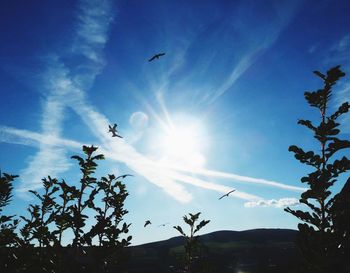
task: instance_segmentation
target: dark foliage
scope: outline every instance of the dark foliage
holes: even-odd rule
[[[124,209],[124,203],[128,195],[125,185],[119,180],[126,176],[115,177],[112,173],[98,180],[93,175],[98,165],[96,161],[104,159],[103,154],[93,155],[98,147],[90,146],[83,146],[84,158],[77,155],[72,157],[78,161],[82,175],[79,187],[68,185],[64,180],[60,181],[49,176],[42,180],[43,190],[39,192],[33,190],[29,191],[38,199],[38,204],[30,204],[27,210],[30,216],[20,216],[23,224],[19,230],[19,237],[16,232],[19,221],[10,216],[4,216],[0,214],[0,246],[3,253],[9,258],[0,257],[0,272],[53,272],[57,273],[70,272],[108,272],[112,269],[121,268],[124,257],[123,248],[129,245],[132,237],[120,238],[128,233],[130,224],[123,223],[123,217],[128,211]],[[0,192],[0,212],[11,201],[12,181],[16,176],[5,175],[1,176]],[[70,231],[74,234],[70,242],[63,244],[64,234]],[[96,237],[98,241],[98,247],[92,243]],[[95,224],[91,219],[95,218]]]
[[[2,257],[2,264],[1,266],[6,270],[12,270],[14,264],[16,264],[18,258],[14,249],[18,244],[19,240],[16,232],[19,222],[13,215],[9,216],[3,214],[4,208],[10,203],[12,199],[13,183],[14,179],[18,177],[17,175],[12,175],[0,172],[0,257]],[[4,251],[8,249],[10,251]]]
[[[297,233],[295,230],[276,229],[254,229],[256,230],[236,231],[219,231],[199,236],[198,239],[200,243],[194,256],[192,267],[192,272],[198,272],[202,273],[206,272],[221,273],[243,272],[256,273],[292,273],[295,265],[299,259],[297,248],[295,244]],[[166,240],[137,246],[132,246],[128,248],[130,259],[128,266],[128,273],[148,273],[161,272],[168,273],[172,272],[181,273],[186,272],[183,268],[181,259],[186,253],[183,246],[186,242],[186,238],[181,236]]]
[[[297,160],[304,164],[310,165],[315,170],[306,176],[301,178],[301,183],[305,183],[310,187],[301,196],[300,203],[308,206],[307,210],[293,210],[289,208],[284,209],[295,216],[303,222],[298,225],[299,231],[299,246],[305,259],[304,272],[312,272],[327,273],[334,272],[336,267],[338,272],[350,272],[350,268],[345,259],[350,256],[349,247],[349,238],[350,234],[349,223],[349,208],[350,202],[349,195],[350,179],[346,182],[342,191],[335,196],[330,189],[337,181],[340,174],[344,173],[350,169],[350,161],[345,155],[339,159],[333,158],[336,153],[350,147],[350,141],[338,138],[340,132],[338,118],[349,111],[350,106],[348,102],[343,103],[333,114],[328,114],[329,103],[332,95],[332,89],[338,80],[345,75],[340,69],[339,65],[327,71],[326,75],[314,70],[314,73],[323,80],[323,88],[313,92],[305,92],[305,98],[310,106],[319,109],[321,121],[317,126],[309,120],[301,120],[297,122],[311,130],[320,145],[320,153],[312,151],[306,151],[294,145],[289,147],[289,151],[293,152]]]
[[[204,220],[200,221],[196,226],[196,222],[199,220],[200,212],[199,212],[195,214],[193,214],[189,213],[189,218],[186,214],[183,218],[184,222],[189,226],[190,230],[189,234],[186,234],[180,226],[174,226],[175,229],[186,239],[185,246],[186,257],[185,260],[186,266],[185,264],[185,269],[187,273],[191,273],[192,271],[192,266],[194,258],[195,251],[198,249],[198,236],[196,236],[196,233],[200,230],[211,221],[209,220]]]
[[[83,228],[86,224],[86,219],[89,217],[84,213],[87,208],[94,206],[92,205],[94,198],[87,191],[92,188],[97,184],[97,179],[91,176],[95,172],[97,165],[96,161],[104,159],[104,155],[100,154],[93,157],[93,153],[97,150],[97,147],[91,146],[92,147],[83,146],[83,151],[86,156],[85,159],[77,155],[71,157],[77,160],[80,166],[82,177],[80,180],[80,188],[74,201],[74,204],[70,207],[73,219],[72,228],[74,233],[74,237],[73,241],[72,246],[78,248],[84,245],[89,238],[85,237]],[[85,196],[89,196],[89,198],[85,198]]]
[[[10,175],[6,173],[0,173],[0,247],[9,247],[13,246],[16,242],[17,237],[15,231],[18,224],[18,220],[13,218],[15,216],[8,216],[3,214],[4,208],[11,202],[12,196],[13,184],[14,179],[19,176],[14,175]]]

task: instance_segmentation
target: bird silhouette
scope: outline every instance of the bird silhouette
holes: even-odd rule
[[[153,57],[148,60],[150,62],[156,59],[159,59],[160,57],[165,55],[165,53],[158,53],[160,54],[155,54]]]
[[[117,177],[116,176],[116,180],[121,179],[123,179],[129,176],[133,177],[133,175],[129,174],[124,174],[126,175],[121,175]]]
[[[109,131],[107,131],[112,133],[112,137],[117,137],[122,138],[122,136],[118,135],[117,132],[117,124],[114,124],[113,127],[110,125],[109,126]]]
[[[168,221],[167,223],[161,224],[157,226],[159,227],[163,226],[163,227],[170,224]]]
[[[225,194],[219,198],[219,200],[225,197],[228,197],[229,195],[230,194],[236,190],[231,190],[231,191]]]
[[[151,221],[150,220],[146,220],[144,226],[145,228],[147,225],[151,225]]]

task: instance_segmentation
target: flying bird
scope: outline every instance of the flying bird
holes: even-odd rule
[[[229,195],[230,194],[236,190],[231,190],[231,191],[225,194],[219,198],[219,200],[225,197],[228,197]]]
[[[146,220],[148,221],[145,221],[144,227],[148,226],[146,225],[151,225],[151,221],[150,220]]]
[[[121,179],[123,179],[129,176],[133,177],[133,175],[129,174],[124,174],[126,175],[121,175],[117,177],[116,176],[116,180]]]
[[[110,125],[109,126],[109,131],[107,131],[112,133],[112,137],[117,137],[122,138],[122,136],[118,135],[117,132],[117,124],[114,124],[113,127]]]
[[[148,60],[148,62],[150,62],[156,59],[159,59],[160,57],[165,55],[165,53],[158,53],[160,54],[155,54],[153,57]]]
[[[159,227],[163,226],[163,227],[170,224],[168,221],[167,223],[161,224],[157,226]]]

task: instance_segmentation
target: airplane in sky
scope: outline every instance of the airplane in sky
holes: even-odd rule
[[[117,132],[117,124],[114,124],[113,127],[110,125],[109,126],[109,131],[107,131],[112,133],[112,137],[117,137],[122,138],[122,136],[118,135]]]

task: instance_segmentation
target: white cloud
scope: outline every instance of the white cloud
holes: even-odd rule
[[[214,183],[208,182],[198,178],[186,175],[184,175],[178,172],[174,172],[172,175],[173,178],[184,183],[185,183],[202,188],[215,191],[226,194],[228,192],[232,190],[232,187],[230,187]],[[260,197],[247,193],[236,190],[234,192],[230,194],[230,196],[245,200],[258,200],[261,198]]]
[[[106,43],[108,38],[107,34],[108,34],[110,24],[113,22],[114,16],[113,18],[112,6],[111,1],[107,0],[81,0],[79,6],[80,10],[78,27],[77,28],[77,37],[75,42],[73,46],[73,52],[77,54],[82,54],[96,64],[100,64],[103,65],[104,63],[102,51]]]
[[[56,136],[37,133],[27,130],[12,128],[13,127],[0,126],[0,141],[9,143],[13,143],[25,145],[30,146],[39,146],[40,144],[56,146],[61,147],[80,148],[83,144],[76,141],[71,140],[67,140]]]
[[[215,101],[227,91],[231,88],[244,72],[253,64],[257,57],[264,47],[261,46],[246,54],[246,55],[242,57],[238,63],[231,72],[227,79],[219,86],[215,88],[215,91],[211,94],[206,94],[208,95],[204,99],[208,101],[209,105]]]
[[[64,119],[64,115],[65,101],[56,99],[60,96],[59,94],[62,90],[60,87],[60,79],[58,76],[57,81],[58,85],[54,84],[50,94],[47,98],[43,108],[43,113],[41,123],[43,138],[47,141],[40,142],[39,147],[39,151],[30,161],[28,167],[20,172],[20,178],[22,182],[22,189],[28,190],[29,189],[36,189],[40,187],[41,179],[48,174],[54,176],[69,169],[69,164],[67,161],[64,149],[60,149],[50,142],[51,139],[59,138],[61,133],[61,126]],[[10,129],[6,132],[12,131]]]
[[[105,0],[91,1],[83,0],[79,2],[80,13],[79,17],[80,21],[76,30],[78,38],[74,47],[80,55],[82,53],[89,59],[95,62],[95,65],[90,66],[89,78],[84,82],[79,82],[80,85],[76,86],[79,78],[71,79],[68,75],[70,71],[64,67],[63,63],[59,62],[59,57],[55,56],[48,59],[50,66],[44,75],[45,84],[48,94],[44,103],[41,123],[42,133],[40,137],[39,150],[37,154],[33,156],[27,168],[20,172],[20,178],[22,182],[22,187],[17,191],[22,192],[28,189],[36,189],[41,187],[41,179],[48,174],[55,176],[62,172],[67,171],[70,165],[67,161],[66,157],[65,150],[54,145],[52,141],[60,138],[64,119],[65,108],[75,99],[77,94],[81,93],[78,89],[83,85],[88,86],[99,72],[101,68],[96,64],[100,64],[102,58],[101,51],[107,39],[108,28],[112,18],[110,15],[110,1]],[[13,129],[7,129],[7,134],[11,132],[16,133]],[[21,133],[17,130],[17,136]]]
[[[22,182],[22,186],[18,188],[17,192],[22,194],[27,192],[29,190],[33,190],[39,188],[40,184],[38,185],[45,176],[49,174],[54,177],[58,174],[63,172],[69,169],[72,164],[66,160],[65,149],[52,145],[43,147],[31,160],[27,168],[21,172],[20,176]],[[54,164],[51,163],[54,162]]]
[[[209,177],[221,178],[226,179],[231,179],[237,181],[259,184],[272,187],[302,192],[306,190],[307,188],[295,186],[290,185],[278,182],[261,178],[257,178],[239,175],[238,174],[216,171],[200,168],[189,168],[174,166],[170,166],[170,165],[167,167],[175,169],[179,171],[189,172],[194,174],[201,175]]]
[[[131,146],[124,141],[116,141],[110,137],[105,139],[104,144],[100,145],[99,152],[104,154],[108,159],[126,164],[131,170],[147,179],[151,183],[161,188],[171,196],[181,202],[189,202],[192,198],[191,194],[179,183],[189,184],[194,186],[223,193],[229,192],[233,188],[230,187],[206,181],[167,167],[151,160],[139,153]],[[79,148],[84,144],[70,140],[55,138],[46,138],[45,136],[25,130],[0,127],[0,132],[3,132],[32,141],[39,142],[49,142],[60,151],[62,148],[67,147],[75,149]],[[251,201],[248,206],[253,206],[253,204],[258,204],[263,205],[262,198],[258,196],[236,190],[229,196]],[[92,129],[102,128],[102,135],[105,127],[101,126],[102,121],[98,119],[99,115],[92,114],[93,119],[90,121]],[[271,205],[279,206],[275,201],[270,201]],[[21,192],[27,190],[27,187],[22,187]],[[280,199],[281,201],[287,202],[289,199]],[[58,164],[56,172],[60,171]],[[26,145],[27,142],[22,143]],[[36,168],[37,166],[31,166]]]
[[[274,207],[278,208],[290,206],[294,206],[299,204],[299,203],[298,199],[294,198],[283,198],[276,200],[277,199],[265,200],[260,200],[247,202],[243,205],[248,208],[259,207]]]

